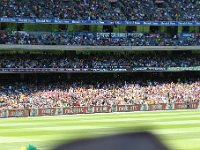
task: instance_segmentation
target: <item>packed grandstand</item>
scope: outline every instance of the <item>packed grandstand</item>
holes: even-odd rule
[[[0,3],[0,17],[8,17],[31,18],[57,18],[62,19],[85,20],[130,20],[153,21],[189,21],[200,21],[200,15],[199,13],[200,9],[200,2],[197,0],[183,0],[179,1],[173,0],[164,0],[166,1],[158,0],[76,0],[72,1],[64,0],[60,1],[52,0],[46,0],[40,1],[34,0],[30,1],[20,0],[2,0]]]
[[[102,113],[104,106],[114,108],[114,106],[143,106],[164,104],[171,106],[166,109],[175,109],[178,107],[171,107],[175,104],[182,104],[184,109],[196,109],[199,103],[200,97],[200,26],[195,24],[184,25],[154,25],[154,21],[168,21],[185,22],[192,21],[198,23],[200,20],[200,0],[164,0],[72,0],[44,0],[40,1],[36,0],[29,1],[23,0],[0,0],[0,117],[4,116],[9,117],[9,110],[16,113],[12,113],[11,117],[20,116],[24,116],[18,114],[17,110],[53,109],[60,108],[89,107],[102,107]],[[41,23],[31,22],[40,19],[57,20],[55,19],[73,20],[73,24],[64,22],[57,24],[55,22]],[[151,25],[145,24],[131,24],[127,25],[116,21],[151,21]],[[76,22],[82,20],[95,20],[100,22],[94,25],[89,23],[83,24]],[[26,19],[27,23],[22,21],[20,23],[15,20]],[[2,115],[4,111],[8,111],[8,115]],[[67,49],[61,50],[60,45]],[[149,108],[140,110],[154,110]],[[121,48],[115,52],[116,47]],[[106,25],[106,21],[112,23]],[[101,20],[106,20],[102,24]],[[198,104],[193,107],[193,103]]]
[[[166,52],[156,53],[149,53],[143,54],[133,53],[113,55],[108,55],[100,53],[89,54],[80,54],[78,55],[69,53],[67,54],[10,54],[4,54],[0,55],[0,69],[5,68],[22,68],[20,69],[26,68],[30,69],[35,68],[56,68],[79,69],[130,69],[144,67],[151,67],[149,68],[157,67],[161,67],[165,68],[170,67],[200,67],[200,59],[199,55],[193,54],[184,53],[172,54],[166,54]]]
[[[0,44],[10,44],[33,45],[65,45],[80,46],[78,45],[87,46],[142,46],[195,46],[199,46],[200,44],[200,33],[180,34],[155,33],[113,33],[109,32],[105,33],[101,32],[100,33],[90,32],[58,32],[54,33],[50,32],[36,32],[14,31],[10,32],[6,31],[0,31]]]
[[[4,77],[4,80],[1,85],[0,97],[1,103],[1,109],[11,109],[52,108],[60,108],[79,106],[105,106],[122,105],[145,104],[165,104],[193,102],[198,102],[200,97],[200,80],[197,74],[178,74],[178,77],[172,74],[166,74],[162,77],[156,76],[150,73],[145,75],[140,73],[135,75],[129,74],[113,76],[109,75],[88,75],[84,75],[78,74],[67,80],[65,75],[40,75],[40,78],[28,75],[26,81],[14,81],[14,79],[20,80],[19,76],[14,78],[12,76]]]

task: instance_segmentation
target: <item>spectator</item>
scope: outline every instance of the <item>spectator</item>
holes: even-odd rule
[[[28,69],[35,68],[68,68],[75,69],[75,68],[84,69],[129,69],[141,67],[160,67],[164,68],[169,67],[191,67],[200,66],[200,59],[199,55],[188,54],[170,55],[154,54],[131,54],[126,56],[124,55],[117,56],[95,55],[78,55],[74,56],[66,55],[68,56],[62,55],[54,55],[48,54],[50,55],[34,54],[30,55],[26,54],[16,55],[6,55],[4,54],[0,55],[0,68],[30,68]]]
[[[149,21],[200,21],[200,16],[198,12],[200,11],[200,2],[197,0],[190,0],[192,1],[184,0],[177,1],[175,0],[167,0],[163,1],[151,0],[117,0],[112,1],[106,0],[93,0],[71,1],[43,0],[44,1],[31,0],[33,1],[17,0],[2,0],[0,3],[0,17],[8,17],[16,18],[14,17],[25,18],[53,19],[62,19],[85,20],[126,20]]]
[[[171,81],[165,82],[159,81],[161,82],[151,81],[146,82],[136,81],[129,81],[124,83],[119,81],[111,82],[85,83],[80,82],[66,83],[68,82],[47,83],[43,84],[43,83],[36,84],[32,83],[22,83],[18,82],[10,84],[3,84],[0,88],[0,109],[27,108],[45,108],[58,107],[79,106],[102,105],[123,105],[148,103],[152,104],[163,103],[184,102],[189,101],[200,101],[200,80],[194,80],[180,81],[176,83]]]
[[[14,31],[12,32],[0,31],[0,44],[10,44],[33,45],[68,45],[87,46],[85,45],[94,46],[193,46],[200,45],[199,33],[191,34],[192,36],[188,38],[182,38],[184,37],[180,35],[182,34],[176,35],[174,35],[170,36],[166,34],[154,33],[134,33],[118,34],[112,33],[110,37],[110,33],[102,33],[78,32],[72,33],[70,32],[66,33],[62,32],[58,33],[40,32],[42,33],[36,32]]]

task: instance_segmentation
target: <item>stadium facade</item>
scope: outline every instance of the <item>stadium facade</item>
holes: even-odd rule
[[[84,15],[79,19],[82,13],[76,14],[76,18],[67,17],[55,18],[55,16],[45,18],[46,12],[31,13],[28,8],[25,13],[33,15],[28,16],[24,16],[20,12],[21,17],[13,16],[6,11],[2,9],[4,15],[0,19],[0,77],[1,82],[0,111],[0,117],[19,117],[68,114],[89,113],[103,113],[129,111],[137,111],[183,109],[198,109],[200,97],[200,25],[198,18],[198,14],[193,14],[198,19],[193,19],[189,20],[185,14],[179,16],[177,20],[173,12],[167,12],[163,7],[164,14],[168,14],[162,18],[168,20],[157,20],[158,16],[155,17],[151,11],[150,16],[145,17],[133,20],[128,20],[130,16],[127,13],[122,7],[118,8],[116,4],[126,5],[122,1],[108,2],[107,3],[106,11],[110,11],[115,8],[113,13],[119,17],[106,17],[102,20],[94,19],[88,20]],[[156,3],[155,7],[158,12],[164,3],[161,4]],[[173,3],[167,1],[166,6]],[[38,7],[43,6],[42,4],[38,3]],[[48,3],[48,7],[54,4]],[[88,5],[86,0],[84,5]],[[20,2],[20,7],[24,2]],[[25,4],[29,9],[29,4]]]

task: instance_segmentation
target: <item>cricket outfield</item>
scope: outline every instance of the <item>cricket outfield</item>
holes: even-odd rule
[[[158,135],[165,144],[172,149],[177,150],[200,150],[200,110],[178,110],[176,111],[161,111],[139,112],[124,113],[94,114],[75,115],[59,116],[36,117],[28,118],[12,118],[0,119],[0,150],[19,150],[23,146],[28,144],[32,144],[36,146],[41,150],[46,150],[50,149],[60,143],[66,141],[68,142],[72,140],[83,138],[95,137],[119,133],[122,132],[136,132],[142,130],[146,130]]]

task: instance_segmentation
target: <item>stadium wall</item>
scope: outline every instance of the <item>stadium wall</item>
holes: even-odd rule
[[[192,102],[188,103],[176,103],[168,104],[164,103],[158,104],[143,104],[125,105],[105,106],[101,106],[75,107],[55,108],[49,108],[29,109],[17,109],[1,110],[0,108],[0,118],[17,117],[26,117],[45,116],[49,116],[64,115],[83,114],[103,113],[122,112],[126,112],[143,111],[147,111],[166,110],[170,110],[189,109],[198,109],[200,108],[199,104],[200,104],[199,102]]]

